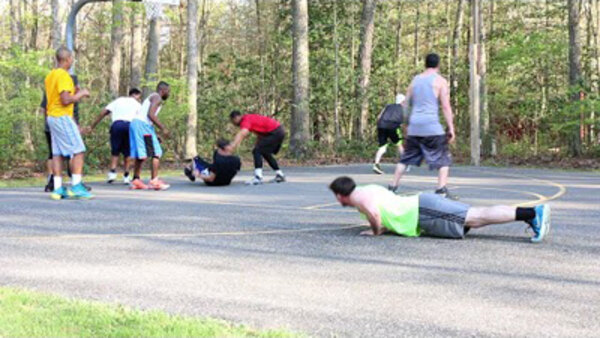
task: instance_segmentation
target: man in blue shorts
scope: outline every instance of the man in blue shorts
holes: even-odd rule
[[[162,81],[157,84],[156,92],[149,95],[144,101],[140,110],[132,120],[130,127],[130,156],[135,160],[134,177],[131,183],[131,189],[142,189],[165,190],[171,186],[159,179],[158,174],[162,152],[162,148],[155,130],[154,126],[158,127],[165,138],[169,138],[169,133],[157,117],[164,102],[169,98],[170,90],[170,85]],[[151,179],[147,186],[141,179],[141,167],[147,158],[152,158],[151,171]]]
[[[523,221],[533,230],[534,236],[529,240],[533,243],[541,243],[550,230],[550,206],[546,204],[539,205],[533,208],[514,207],[498,205],[489,207],[473,207],[467,204],[445,198],[439,194],[427,193],[400,196],[378,185],[357,186],[352,178],[343,176],[336,179],[328,186],[342,206],[355,207],[369,222],[371,229],[362,232],[361,235],[376,236],[388,232],[407,237],[417,237],[421,235],[454,239],[462,239],[470,229],[490,225],[508,223],[516,221]]]
[[[107,183],[113,183],[117,177],[116,169],[119,160],[119,156],[123,154],[123,166],[124,170],[123,179],[124,184],[130,184],[131,180],[129,174],[130,160],[129,162],[130,150],[130,140],[129,135],[130,123],[142,108],[140,103],[142,94],[140,90],[136,88],[132,88],[129,92],[129,96],[118,98],[107,105],[85,133],[91,132],[100,122],[106,115],[111,115],[112,121],[110,130],[111,158],[110,169],[108,174]]]

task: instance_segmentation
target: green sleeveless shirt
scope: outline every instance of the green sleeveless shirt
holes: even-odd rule
[[[366,185],[355,188],[362,190],[370,190],[376,199],[376,204],[380,214],[382,226],[391,231],[399,235],[410,237],[414,237],[419,236],[420,232],[418,227],[419,205],[419,195],[401,196],[397,195],[383,187],[378,185]]]

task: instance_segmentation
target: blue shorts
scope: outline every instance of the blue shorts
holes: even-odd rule
[[[137,159],[145,159],[149,157],[162,157],[162,149],[153,126],[143,121],[135,119],[130,123],[129,131],[130,145],[130,156]]]
[[[114,156],[118,156],[121,154],[127,158],[130,154],[130,135],[129,137],[130,122],[126,121],[119,120],[114,122],[111,126],[110,131],[111,155]]]
[[[57,156],[70,157],[77,154],[86,152],[86,148],[84,144],[78,127],[73,118],[69,116],[53,117],[49,116],[47,119],[50,131],[51,141],[52,155]]]

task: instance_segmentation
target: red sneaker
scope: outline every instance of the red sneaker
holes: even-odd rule
[[[171,185],[167,184],[158,178],[155,178],[149,182],[149,187],[150,189],[159,190],[166,190],[170,188],[170,186]]]
[[[145,184],[144,183],[141,179],[136,179],[132,181],[130,185],[130,189],[135,190],[145,190],[149,189],[149,186]]]

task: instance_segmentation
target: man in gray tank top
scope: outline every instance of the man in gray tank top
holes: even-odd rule
[[[405,150],[396,169],[393,181],[389,188],[392,192],[397,190],[400,180],[408,165],[420,165],[424,159],[429,166],[430,170],[436,169],[439,171],[437,193],[450,198],[455,197],[450,195],[446,187],[451,163],[451,158],[448,147],[448,143],[454,143],[455,135],[448,83],[439,73],[439,63],[440,59],[437,54],[431,53],[426,56],[425,65],[425,71],[415,77],[408,88],[406,102],[412,108],[408,123],[407,137],[405,145]],[[439,108],[441,104],[448,131],[445,132],[439,118]]]

